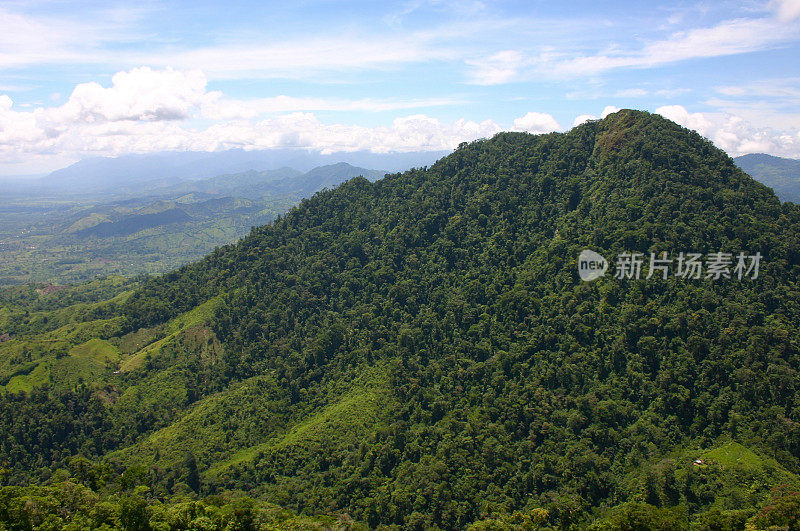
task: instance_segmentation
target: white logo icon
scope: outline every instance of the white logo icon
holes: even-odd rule
[[[605,275],[608,268],[608,262],[603,256],[598,253],[591,250],[583,250],[578,257],[578,270],[580,278],[584,281],[592,281]]]

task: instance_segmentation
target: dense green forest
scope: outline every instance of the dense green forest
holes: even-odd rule
[[[504,133],[465,145],[430,167],[391,175],[373,183],[359,177],[305,200],[285,215],[197,262],[156,278],[111,278],[56,291],[43,284],[0,291],[0,464],[0,522],[10,529],[110,528],[143,529],[398,528],[407,529],[739,529],[800,528],[800,334],[800,206],[782,202],[704,138],[656,115],[624,110],[560,134]],[[590,283],[579,280],[576,257],[585,248],[609,258],[625,253],[761,253],[760,274],[742,278],[617,278],[612,273]]]

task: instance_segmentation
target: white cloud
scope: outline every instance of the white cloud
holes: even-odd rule
[[[783,0],[777,7],[777,16],[768,16],[757,18],[742,18],[723,21],[713,26],[676,32],[665,39],[651,41],[638,50],[625,51],[613,49],[603,53],[573,57],[563,53],[542,55],[536,62],[537,70],[543,73],[558,76],[589,76],[620,68],[647,68],[692,59],[725,56],[768,49],[789,41],[796,41],[800,35],[800,26],[797,22],[799,0]]]
[[[443,33],[418,31],[368,32],[348,25],[336,25],[334,30],[315,34],[285,35],[277,27],[265,32],[263,26],[256,32],[223,26],[197,43],[199,35],[180,40],[171,35],[156,36],[147,24],[169,9],[144,2],[141,7],[101,9],[84,8],[67,10],[60,16],[43,14],[24,2],[17,5],[0,5],[0,70],[45,65],[83,64],[129,68],[137,65],[188,70],[202,69],[209,77],[216,79],[267,79],[271,78],[318,79],[322,73],[332,74],[331,80],[340,80],[342,72],[393,68],[403,64],[452,59],[458,57],[441,38]]]
[[[790,21],[800,17],[800,0],[773,0],[770,5],[777,13],[779,19],[783,21]]]
[[[60,161],[94,155],[111,156],[124,153],[143,153],[170,150],[212,151],[232,148],[257,149],[294,146],[327,152],[361,150],[378,152],[452,149],[461,142],[492,136],[503,128],[492,120],[479,122],[463,119],[448,122],[417,112],[420,107],[449,104],[455,101],[448,98],[410,101],[365,99],[351,100],[281,96],[251,100],[230,99],[220,92],[207,90],[206,77],[202,72],[142,67],[115,74],[107,87],[94,82],[78,84],[63,104],[23,110],[7,95],[0,95],[0,166],[6,174],[26,161]],[[691,113],[681,105],[659,107],[657,112],[683,125],[697,130],[733,155],[754,151],[763,151],[782,156],[800,156],[799,121],[792,127],[774,129],[753,126],[754,121],[739,112]],[[323,121],[311,111],[332,110],[381,111],[415,109],[390,123],[372,127]],[[542,133],[563,129],[552,115],[533,111],[514,119],[511,129]],[[607,105],[598,116],[603,117],[620,109]],[[586,114],[575,118],[575,125],[595,116]]]
[[[469,60],[465,62],[472,67],[468,82],[477,85],[496,85],[510,82],[516,79],[526,62],[522,53],[515,50],[504,50],[485,58]]]
[[[625,89],[617,91],[616,96],[617,97],[632,98],[644,97],[648,95],[648,91],[644,89],[638,88],[633,88],[629,89]]]
[[[562,129],[554,117],[549,114],[537,112],[528,112],[527,114],[514,120],[514,130],[530,132],[536,134],[549,133],[547,132],[558,131]]]
[[[590,120],[598,119],[596,118],[598,117],[588,114],[581,114],[574,119],[573,123],[573,127],[575,127],[584,123]]]
[[[123,59],[129,63],[150,65],[160,67],[179,67],[189,69],[201,69],[213,79],[228,79],[289,78],[298,79],[317,78],[323,73],[335,74],[335,79],[340,79],[343,72],[390,68],[398,65],[452,59],[455,54],[444,46],[434,46],[429,35],[409,33],[399,37],[390,35],[340,35],[313,38],[307,37],[273,43],[252,42],[212,45],[184,51],[122,55]]]
[[[655,92],[655,95],[666,98],[672,98],[692,91],[688,88],[674,88],[672,89],[660,89]]]
[[[800,113],[798,109],[800,102],[800,78],[794,77],[755,80],[739,85],[720,86],[715,89],[722,97],[712,97],[703,101],[704,104],[715,108],[722,112],[742,117],[746,120],[760,126],[779,130],[794,129],[800,129]]]
[[[103,48],[110,43],[130,42],[144,37],[136,34],[131,27],[138,19],[143,11],[134,8],[96,11],[90,12],[83,10],[79,17],[35,16],[11,10],[7,7],[0,7],[0,69],[16,68],[37,64],[89,63],[105,62],[119,58],[119,54]]]
[[[368,127],[353,125],[323,123],[311,112],[285,112],[310,109],[383,111],[452,103],[449,99],[400,101],[366,100],[332,100],[281,96],[250,101],[227,99],[221,92],[207,92],[205,75],[198,71],[156,70],[144,67],[115,74],[109,87],[94,82],[77,85],[63,106],[38,107],[30,111],[15,111],[13,101],[6,95],[0,95],[0,166],[7,168],[24,159],[39,160],[43,157],[78,158],[90,155],[112,156],[123,153],[143,153],[170,150],[208,151],[233,148],[256,149],[294,146],[330,152],[338,151],[369,150],[376,152],[453,149],[461,142],[490,136],[500,131],[501,127],[491,120],[478,122],[462,119],[448,124],[421,113],[397,118],[388,126]]]
[[[438,98],[401,100],[378,100],[369,98],[357,100],[351,100],[320,98],[301,98],[282,95],[274,97],[245,100],[214,99],[203,104],[202,113],[204,117],[214,119],[247,119],[266,113],[290,112],[295,111],[356,111],[377,112],[461,104],[466,102],[453,98]]]
[[[717,92],[726,96],[739,97],[752,97],[775,98],[787,103],[796,104],[800,103],[800,78],[785,78],[783,79],[771,79],[755,81],[741,85],[729,86],[721,86],[716,88]]]
[[[152,70],[148,67],[140,67],[127,72],[119,72],[112,77],[112,87],[106,88],[95,82],[85,83],[76,86],[65,105],[46,113],[59,121],[69,120],[74,122],[121,121],[125,120],[140,121],[180,120],[189,118],[195,109],[205,104],[209,104],[221,96],[218,92],[206,92],[206,77],[201,71]]]
[[[797,128],[787,131],[755,126],[750,122],[739,116],[728,113],[703,113],[699,112],[691,113],[681,105],[671,105],[658,108],[655,112],[685,127],[695,130],[732,156],[760,152],[781,156],[795,158],[800,157],[800,132]]]
[[[577,126],[590,120],[595,120],[599,118],[594,115],[587,114],[583,114],[576,117],[573,122],[573,127]],[[621,109],[619,107],[608,105],[603,110],[600,115],[600,118],[604,118],[611,114],[619,111]]]
[[[12,110],[13,102],[7,95],[0,95],[0,147],[7,146],[11,149],[12,153],[21,149],[26,144],[37,140],[40,136],[42,132],[36,123],[36,120],[32,113],[18,113]]]
[[[605,107],[601,113],[601,118],[605,118],[609,115],[618,111],[621,110],[620,108],[612,105],[609,105]]]
[[[687,128],[695,130],[702,135],[706,135],[711,131],[712,125],[703,113],[691,113],[680,105],[660,106],[655,112],[670,120],[671,120]]]

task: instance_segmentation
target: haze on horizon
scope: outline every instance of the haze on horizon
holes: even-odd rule
[[[48,172],[84,158],[135,153],[295,147],[325,152],[352,151],[395,152],[451,149],[463,142],[507,130],[535,132],[563,131],[582,121],[626,107],[654,111],[702,134],[733,156],[757,152],[800,158],[800,0],[777,0],[748,3],[594,3],[464,2],[416,0],[396,3],[350,2],[259,3],[143,2],[133,5],[96,2],[0,2],[0,176]]]

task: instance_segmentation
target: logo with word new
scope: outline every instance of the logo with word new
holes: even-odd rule
[[[591,250],[585,249],[579,254],[578,261],[578,271],[580,278],[584,281],[591,281],[604,276],[609,266],[608,262],[603,256],[596,252]]]
[[[714,281],[724,279],[739,279],[748,278],[754,280],[758,278],[762,257],[760,253],[750,254],[744,252],[732,253],[719,251],[705,254],[688,252],[681,252],[674,258],[666,251],[659,253],[650,253],[649,259],[643,253],[633,252],[623,252],[618,254],[614,262],[614,279],[649,279],[653,277],[666,279],[671,275],[678,278],[695,280],[706,279]],[[600,254],[591,250],[582,250],[578,258],[578,270],[580,278],[584,281],[591,281],[604,276],[609,268],[609,262]]]

